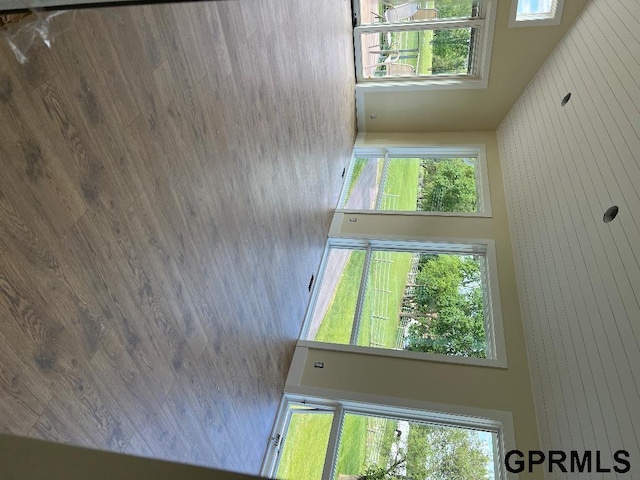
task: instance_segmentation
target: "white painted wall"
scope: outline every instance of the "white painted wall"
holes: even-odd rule
[[[640,0],[592,0],[499,127],[497,134],[506,192],[510,227],[541,441],[543,449],[600,449],[605,456],[621,448],[631,451],[632,472],[619,478],[640,478],[640,72]],[[547,478],[618,478],[615,474],[566,474],[551,474]],[[602,223],[603,212],[613,204],[620,206],[618,218],[609,224]],[[567,91],[573,94],[565,108],[559,103]]]

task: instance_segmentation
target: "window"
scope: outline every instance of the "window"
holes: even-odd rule
[[[418,357],[430,355],[440,359],[460,358],[468,362],[501,366],[505,360],[498,291],[492,281],[495,276],[495,259],[491,242],[483,244],[396,242],[376,240],[330,239],[322,264],[320,280],[314,290],[302,338],[309,341],[383,349],[387,353],[395,351]]]
[[[468,215],[491,216],[491,209],[484,147],[454,147],[404,148],[356,150],[339,206],[342,210],[375,210],[389,212],[419,212],[427,214]]]
[[[274,432],[273,441],[267,453],[263,474],[277,479],[334,480],[352,479],[365,474],[378,475],[373,478],[453,478],[446,472],[456,472],[468,478],[492,480],[505,477],[500,460],[503,447],[503,424],[498,420],[346,401],[336,402],[320,399],[303,399],[298,397],[286,396]]]
[[[510,27],[525,26],[534,26],[557,25],[561,22],[563,4],[563,0],[512,0],[512,7],[510,19]]]
[[[356,72],[358,84],[366,88],[390,88],[399,86],[416,88],[443,87],[453,88],[457,86],[485,88],[487,84],[495,10],[492,0],[421,0],[405,2],[388,2],[384,0],[360,0],[354,35],[356,58]]]

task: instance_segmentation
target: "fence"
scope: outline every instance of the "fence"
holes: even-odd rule
[[[384,438],[386,423],[388,420],[382,418],[372,417],[367,418],[367,435],[365,457],[365,465],[379,465],[380,459],[382,452],[382,445]]]

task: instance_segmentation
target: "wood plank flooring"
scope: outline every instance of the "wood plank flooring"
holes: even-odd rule
[[[353,52],[349,1],[339,0],[238,1],[119,8],[69,13],[54,19],[58,34],[51,49],[36,44],[29,52],[28,65],[18,65],[6,43],[0,42],[0,410],[0,432],[252,473],[259,469],[308,299],[308,282],[318,265],[355,136]]]

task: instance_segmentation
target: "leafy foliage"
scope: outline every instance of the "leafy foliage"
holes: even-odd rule
[[[408,433],[407,450],[399,448],[394,458],[390,459],[386,466],[369,466],[362,475],[356,476],[357,480],[487,480],[491,477],[488,468],[489,456],[483,448],[482,443],[472,431],[453,427],[412,423]]]
[[[421,255],[419,270],[416,276],[416,283],[421,286],[416,289],[413,304],[415,315],[408,331],[406,350],[434,353],[485,358],[484,314],[482,289],[480,285],[481,269],[478,259],[470,256],[448,255]]]
[[[471,35],[470,29],[440,29],[434,31],[434,37],[431,43],[433,48],[432,71],[433,74],[450,74],[467,73],[469,46]],[[439,18],[460,18],[469,17],[471,12],[470,6],[472,2],[468,0],[435,0],[435,7],[438,11]]]
[[[484,480],[489,478],[489,472],[487,466],[489,458],[483,449],[482,444],[471,430],[442,426],[413,424],[410,429],[409,436],[406,468],[407,472],[406,478],[436,480]]]
[[[476,210],[477,202],[475,171],[474,167],[465,163],[463,159],[457,158],[427,160],[423,164],[424,182],[421,197],[421,210],[430,211],[434,210],[448,212],[472,212]]]

